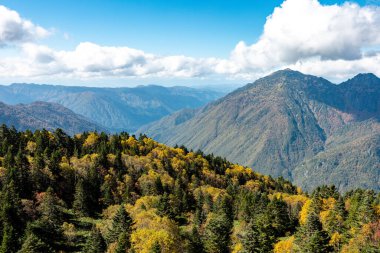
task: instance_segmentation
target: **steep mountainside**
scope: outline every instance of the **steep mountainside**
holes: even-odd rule
[[[61,128],[70,134],[74,134],[85,131],[92,131],[96,130],[104,132],[105,128],[98,125],[62,106],[57,104],[44,102],[36,102],[29,104],[7,105],[0,102],[0,124],[5,124],[10,126],[14,125],[17,130],[35,130],[44,128],[48,130],[54,130],[57,128]]]
[[[158,140],[171,145],[179,144],[227,157],[229,160],[250,166],[263,173],[292,179],[303,187],[309,190],[322,183],[335,184],[342,191],[357,187],[380,189],[379,157],[380,153],[379,131],[380,105],[380,79],[371,74],[361,74],[339,85],[335,85],[324,79],[289,70],[283,70],[249,84],[210,104],[199,110],[190,112],[179,112],[140,129],[141,131]]]
[[[222,93],[208,90],[201,90],[184,87],[175,87],[167,88],[155,85],[145,86],[141,86],[134,88],[105,88],[73,87],[46,85],[24,84],[15,84],[8,86],[0,86],[0,101],[10,104],[25,103],[30,103],[36,101],[54,102],[62,105],[70,109],[76,113],[80,114],[102,125],[106,125],[110,129],[114,131],[134,131],[141,126],[161,118],[176,111],[186,108],[194,108],[199,107],[222,96]]]

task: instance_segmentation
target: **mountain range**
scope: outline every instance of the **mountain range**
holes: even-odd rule
[[[8,105],[0,102],[0,123],[12,126],[19,130],[30,130],[32,131],[44,128],[51,131],[60,128],[64,130],[71,135],[85,131],[106,131],[105,128],[88,120],[83,116],[76,114],[72,111],[58,104],[43,102],[34,102],[30,104],[26,104]]]
[[[143,125],[152,122],[181,109],[188,108],[196,108],[216,99],[222,96],[225,93],[204,89],[196,89],[185,87],[164,87],[156,85],[140,86],[132,88],[105,88],[83,87],[76,87],[53,85],[21,84],[13,84],[8,86],[0,86],[0,101],[13,105],[21,103],[30,103],[38,101],[51,102],[62,105],[75,112],[102,126],[112,132],[117,132],[124,131],[133,132]]]
[[[380,190],[380,79],[372,74],[360,74],[349,80],[338,85],[334,84],[323,78],[304,74],[287,69],[272,74],[247,85],[199,109],[183,110],[141,128],[137,132],[143,132],[157,140],[170,145],[184,145],[195,150],[200,149],[207,153],[212,153],[225,157],[230,160],[253,168],[259,172],[277,177],[282,176],[293,181],[304,189],[310,190],[321,184],[335,184],[342,192],[358,187]]]

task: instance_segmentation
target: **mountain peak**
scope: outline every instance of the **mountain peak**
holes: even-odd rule
[[[361,73],[357,74],[354,78],[366,77],[373,78],[378,78],[375,74],[371,73]]]
[[[380,79],[374,74],[372,73],[360,73],[358,74],[354,77],[351,79],[350,80],[364,81],[366,82],[370,81],[371,82],[375,81],[379,82]]]
[[[380,78],[379,78],[375,75],[372,73],[361,73],[357,75],[343,83],[342,82],[342,87],[352,87],[361,88],[366,87],[371,89],[375,86],[380,86]]]
[[[261,86],[269,88],[269,87],[273,87],[278,86],[285,87],[293,89],[303,89],[301,90],[308,89],[314,87],[330,87],[332,84],[328,81],[320,77],[304,74],[298,71],[287,68],[288,69],[279,70],[265,77],[259,79],[252,84],[245,87],[249,89],[249,88]]]
[[[279,70],[274,72],[268,76],[266,77],[286,77],[284,78],[293,77],[299,77],[306,76],[306,75],[298,71],[290,69],[291,68],[285,68],[287,69]]]

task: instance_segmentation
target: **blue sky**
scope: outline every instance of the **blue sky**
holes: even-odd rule
[[[9,0],[0,2],[8,7],[17,11],[24,17],[43,27],[57,29],[59,33],[67,33],[70,37],[69,41],[54,37],[46,42],[52,47],[59,49],[70,49],[76,46],[78,42],[89,41],[102,45],[125,46],[141,49],[148,52],[167,55],[174,54],[183,54],[198,57],[227,57],[231,49],[241,40],[251,43],[256,42],[262,31],[266,17],[272,13],[275,7],[280,5],[284,1],[278,0],[265,1],[261,0],[153,0],[69,0]],[[345,2],[339,1],[324,0],[320,3],[332,4]],[[363,5],[367,1],[354,1]]]
[[[51,68],[51,73],[32,69],[18,75],[20,69],[25,69],[25,66],[17,65],[8,67],[15,72],[10,76],[0,75],[1,82],[23,81],[56,82],[75,84],[98,84],[121,85],[140,84],[153,82],[170,84],[193,83],[240,83],[249,81],[269,72],[289,65],[304,64],[306,54],[308,63],[316,58],[332,60],[358,60],[361,56],[356,55],[348,56],[339,53],[339,49],[332,50],[330,58],[327,49],[310,49],[311,54],[302,52],[298,55],[287,56],[288,52],[283,52],[286,58],[278,60],[278,64],[268,64],[269,59],[261,66],[258,62],[245,63],[248,67],[243,65],[242,61],[248,62],[252,59],[241,60],[237,63],[231,57],[239,42],[243,41],[245,45],[241,54],[255,58],[259,51],[254,46],[263,37],[264,26],[267,22],[267,17],[272,14],[275,8],[280,6],[285,1],[241,0],[228,1],[216,0],[202,1],[188,0],[144,1],[130,0],[126,1],[106,0],[78,1],[67,0],[63,1],[53,0],[7,0],[0,3],[10,11],[15,11],[24,20],[29,20],[34,26],[43,28],[49,35],[38,36],[27,41],[11,42],[5,41],[0,49],[0,55],[9,57],[17,63],[13,58],[31,57],[47,59],[59,57],[64,54],[57,51],[64,51],[71,56],[69,63],[80,61],[70,54],[82,43],[90,42],[99,47],[94,52],[101,52],[103,47],[112,47],[118,49],[125,47],[142,51],[143,55],[133,56],[137,62],[111,63],[116,68],[104,70],[96,60],[91,66],[78,65],[77,69],[67,70],[68,62],[50,62],[44,65],[42,60],[37,62],[42,69]],[[142,62],[152,61],[158,57],[169,57],[171,56],[184,56],[192,59],[177,59],[174,68],[172,59],[158,59],[153,66],[149,66],[148,71],[139,69]],[[371,37],[359,45],[352,45],[360,48],[360,52],[370,51],[378,47],[377,38]],[[347,73],[319,73],[315,73],[334,80],[352,75],[354,71]],[[377,5],[380,1],[372,0],[370,1],[355,1],[357,9],[364,12],[368,4]],[[319,6],[342,5],[345,1],[320,0]],[[372,21],[353,24],[354,28],[360,26],[365,30],[374,30]],[[137,67],[131,71],[119,67],[132,64]],[[154,71],[157,65],[168,64],[165,70]],[[106,53],[111,58],[118,54],[116,49]],[[280,13],[273,18],[273,24],[281,23],[274,18],[285,16]],[[196,65],[203,66],[204,63],[206,71],[196,70]],[[294,4],[285,7],[291,13]],[[91,46],[86,44],[79,48],[84,50]],[[321,8],[321,15],[330,10]],[[312,2],[317,0],[287,0]],[[376,14],[379,10],[373,7],[372,12]],[[109,60],[105,55],[98,59]],[[335,14],[339,18],[345,19],[341,14]],[[290,27],[298,25],[296,20]],[[302,70],[313,68],[303,66]],[[125,57],[129,58],[129,53],[125,52]],[[361,66],[358,71],[366,70]],[[305,43],[301,40],[294,43]],[[274,48],[282,48],[276,44]],[[319,29],[317,26],[309,29]],[[151,53],[154,57],[146,56]],[[180,67],[190,68],[184,70]],[[295,31],[300,28],[294,27]]]

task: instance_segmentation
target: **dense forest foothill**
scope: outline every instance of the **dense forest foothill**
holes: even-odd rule
[[[124,133],[109,135],[102,133],[90,132],[69,136],[59,129],[53,132],[43,130],[19,132],[4,125],[0,129],[0,253],[10,252],[114,252],[173,253],[187,252],[224,253],[273,252],[277,253],[294,252],[380,252],[380,194],[373,191],[357,189],[341,194],[332,186],[321,186],[308,194],[281,177],[276,179],[258,173],[241,165],[233,164],[222,158],[204,154],[200,151],[191,151],[183,147],[168,147],[142,135],[137,137]]]

